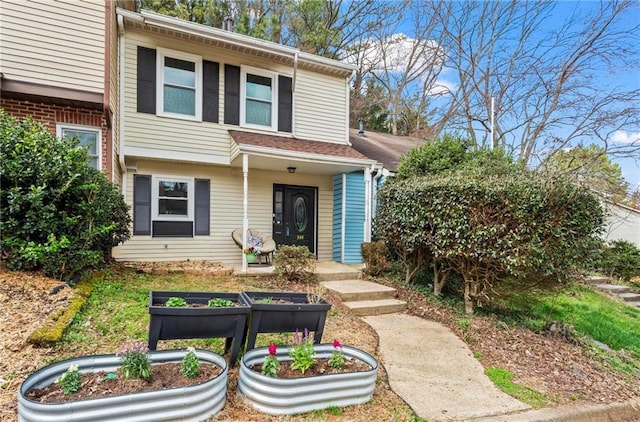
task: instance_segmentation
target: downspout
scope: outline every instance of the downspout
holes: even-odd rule
[[[298,52],[295,52],[294,57],[293,77],[292,80],[292,135],[295,139],[296,135],[296,89],[297,74],[299,55],[298,57]]]
[[[118,92],[118,122],[119,128],[118,132],[119,136],[119,152],[118,150],[119,165],[122,173],[121,176],[121,190],[126,201],[127,189],[127,172],[124,153],[124,141],[125,119],[124,108],[125,84],[125,74],[124,70],[125,62],[125,49],[126,45],[124,25],[124,19],[122,15],[117,15],[118,33],[118,79],[119,83]]]
[[[106,132],[104,138],[106,141],[106,154],[109,165],[110,163],[109,174],[109,181],[113,183],[114,174],[113,139],[112,123],[110,104],[110,88],[111,78],[110,65],[111,39],[112,7],[111,2],[105,2],[105,41],[104,62],[103,60],[104,70],[103,74],[104,76],[103,112],[107,125]],[[100,165],[102,169],[102,163]]]
[[[346,232],[345,234],[346,228],[346,206],[347,192],[346,174],[342,172],[342,189],[341,226],[341,255],[340,262],[344,264],[345,258],[345,240]]]
[[[355,71],[353,71],[351,76],[345,78],[346,102],[346,121],[345,134],[348,146],[352,146],[352,143],[350,141],[349,124],[350,96],[349,81]]]
[[[377,200],[378,180],[382,177],[383,173],[383,166],[378,165],[378,169],[375,170],[376,172],[373,178],[372,188],[371,203],[371,216],[372,222],[376,216],[377,204]]]

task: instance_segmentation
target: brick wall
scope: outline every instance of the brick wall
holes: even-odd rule
[[[55,137],[56,133],[56,123],[62,123],[97,127],[101,128],[102,133],[101,146],[101,168],[106,174],[109,180],[113,181],[112,168],[112,157],[111,132],[107,125],[107,122],[102,111],[97,110],[80,108],[71,106],[64,106],[46,103],[6,98],[0,98],[0,108],[2,108],[9,114],[16,117],[22,117],[31,116],[35,119],[43,123],[51,132]]]

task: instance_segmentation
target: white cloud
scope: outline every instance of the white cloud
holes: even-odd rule
[[[609,139],[612,143],[621,143],[630,144],[634,142],[640,142],[640,132],[629,132],[621,130],[618,130],[613,133]]]

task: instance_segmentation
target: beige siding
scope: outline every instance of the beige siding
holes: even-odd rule
[[[243,184],[242,171],[228,167],[200,166],[178,164],[172,165],[170,173],[165,163],[145,161],[138,163],[138,174],[166,174],[204,178],[209,178],[211,182],[211,235],[188,238],[154,238],[150,236],[134,236],[122,246],[113,249],[115,259],[129,261],[159,261],[210,260],[222,262],[229,265],[239,265],[242,258],[240,249],[232,242],[231,233],[234,228],[242,227],[243,205],[242,188]],[[249,226],[270,234],[272,230],[272,192],[274,183],[285,183],[318,187],[319,195],[319,211],[318,245],[319,260],[331,260],[332,200],[332,178],[323,176],[260,171],[250,169],[249,176]],[[129,174],[127,183],[129,187],[126,198],[128,204],[132,206],[133,198],[132,193],[133,175]]]
[[[219,164],[228,164],[230,152],[228,130],[238,127],[223,124],[224,118],[224,64],[230,64],[265,69],[289,76],[293,75],[292,67],[237,53],[231,54],[227,51],[193,42],[187,42],[145,32],[132,28],[127,28],[125,110],[126,129],[125,138],[126,147],[156,151],[168,155],[174,152],[199,155],[203,160]],[[136,111],[137,94],[136,90],[137,46],[152,48],[166,48],[177,51],[198,55],[205,59],[220,63],[219,92],[219,124],[157,116]],[[298,71],[295,97],[296,111],[294,112],[297,137],[342,143],[346,142],[346,127],[348,115],[346,108],[346,81],[342,78],[332,77],[306,70]]]
[[[0,72],[9,80],[13,80],[100,93],[104,91],[104,70],[105,4],[99,0],[40,0],[26,1],[10,0],[0,2]]]
[[[296,108],[295,115],[296,137],[335,142],[346,143],[346,130],[348,116],[346,98],[346,79],[328,76],[304,70],[299,70],[297,75],[295,104]]]

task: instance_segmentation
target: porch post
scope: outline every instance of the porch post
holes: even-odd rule
[[[242,257],[242,267],[243,271],[246,271],[248,267],[247,261],[246,254],[244,254],[244,249],[247,245],[247,232],[249,227],[248,210],[248,154],[244,153],[243,156],[243,209],[242,242],[243,246]]]

